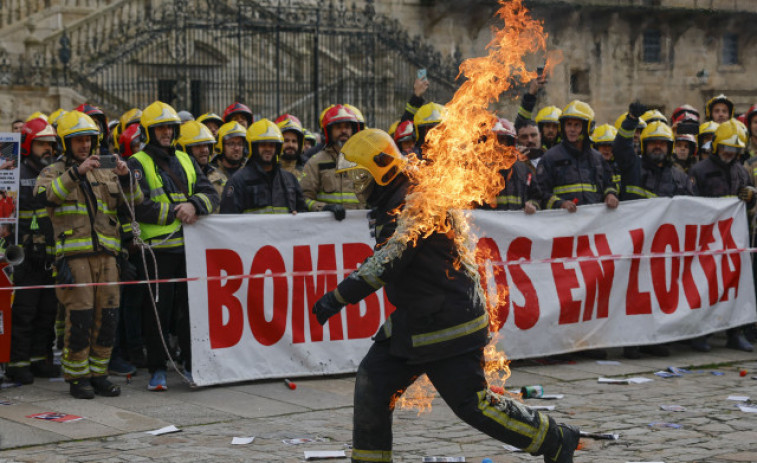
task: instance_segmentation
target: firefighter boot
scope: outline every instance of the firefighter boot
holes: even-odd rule
[[[5,374],[12,382],[17,383],[24,385],[32,384],[34,381],[34,376],[31,371],[29,366],[9,366],[6,370]]]
[[[70,390],[70,395],[78,399],[93,399],[95,394],[89,378],[81,378],[74,380],[69,380]]]
[[[98,376],[96,377],[92,377],[91,382],[95,394],[100,395],[107,397],[115,397],[120,395],[121,391],[120,387],[114,384],[108,380],[106,376]]]
[[[44,359],[46,360],[41,360],[32,362],[30,368],[32,373],[35,377],[46,378],[55,378],[60,376],[61,372],[60,366],[56,365],[49,359]]]

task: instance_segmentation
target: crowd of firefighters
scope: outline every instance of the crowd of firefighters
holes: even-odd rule
[[[102,109],[86,103],[71,111],[60,109],[49,115],[36,113],[12,125],[21,135],[20,191],[18,196],[19,244],[25,251],[25,261],[14,268],[13,277],[16,286],[58,285],[57,289],[28,289],[14,292],[11,358],[4,374],[12,381],[28,385],[37,377],[64,377],[74,398],[120,395],[119,387],[108,380],[108,374],[131,375],[141,366],[150,370],[149,390],[165,391],[168,356],[175,358],[191,384],[189,321],[186,283],[161,283],[154,286],[60,286],[73,283],[94,283],[151,279],[184,279],[186,275],[182,226],[210,213],[290,213],[327,210],[341,221],[347,209],[364,209],[363,198],[355,194],[351,176],[336,171],[340,148],[354,134],[366,128],[361,110],[349,104],[333,104],[322,111],[318,136],[305,129],[296,115],[284,114],[274,120],[256,119],[248,106],[235,101],[220,116],[210,111],[197,117],[158,101],[142,109],[134,108],[109,123]],[[574,212],[578,206],[602,202],[614,209],[623,200],[681,195],[738,196],[751,208],[757,200],[757,104],[737,118],[732,101],[722,94],[707,101],[703,115],[689,104],[677,108],[669,118],[636,102],[612,124],[595,124],[594,110],[585,102],[573,101],[563,108],[545,106],[533,114],[544,78],[531,82],[513,122],[502,117],[492,129],[501,144],[516,148],[520,159],[502,173],[506,186],[496,199],[496,209],[526,211],[561,208]],[[425,134],[444,119],[444,106],[423,100],[429,82],[419,79],[401,117],[387,130],[402,153],[423,158]],[[754,326],[728,330],[727,347],[751,352],[755,336]],[[643,353],[668,356],[667,346],[624,347],[623,356],[636,359]],[[690,341],[695,350],[710,351],[706,336]],[[53,359],[55,341],[62,352],[59,367]],[[606,351],[591,351],[590,356],[605,357]]]

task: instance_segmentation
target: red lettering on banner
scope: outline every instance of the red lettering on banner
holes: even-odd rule
[[[588,260],[578,262],[586,287],[586,299],[584,307],[583,321],[591,321],[596,299],[597,318],[608,318],[609,300],[614,277],[614,262],[610,260]],[[582,235],[577,237],[577,248],[576,255],[580,257],[594,257],[590,244],[589,236]],[[604,234],[593,235],[598,257],[599,256],[612,254],[607,238]]]
[[[292,319],[293,343],[302,343],[306,340],[304,331],[305,319],[307,319],[311,341],[323,341],[323,328],[318,322],[311,310],[316,301],[327,292],[327,288],[335,288],[337,283],[335,249],[333,245],[318,245],[317,274],[312,274],[313,269],[310,246],[293,246],[293,269],[295,273],[293,280],[292,309]]]
[[[560,263],[551,263],[551,267],[560,305],[559,324],[577,323],[579,321],[581,306],[581,300],[573,300],[572,290],[580,287],[575,270],[566,268],[564,264]],[[552,258],[555,259],[572,257],[573,245],[574,237],[557,237],[553,239]]]
[[[734,253],[729,254],[723,254],[721,257],[721,270],[724,287],[722,296],[720,301],[728,301],[729,294],[731,287],[734,291],[734,299],[738,298],[739,280],[741,265],[741,258],[740,254]],[[738,249],[731,233],[731,229],[733,222],[733,218],[718,221],[718,227],[722,240],[724,249]]]
[[[522,330],[526,330],[532,328],[537,322],[540,316],[538,294],[531,280],[520,265],[511,264],[506,266],[514,285],[522,294],[525,300],[523,307],[513,302],[513,312],[515,325]],[[519,237],[512,241],[508,247],[507,258],[508,261],[516,261],[520,259],[531,259],[532,240],[524,237]]]
[[[360,307],[361,303],[349,305],[345,309],[347,320],[347,331],[348,339],[358,339],[371,337],[375,334],[379,327],[381,314],[380,303],[377,294],[374,292],[361,301],[365,306],[365,314],[361,314]],[[364,243],[348,243],[343,245],[343,261],[344,269],[354,269],[368,257],[373,253],[373,248]]]
[[[663,257],[652,257],[650,261],[652,283],[656,297],[662,312],[669,314],[674,313],[677,308],[679,299],[679,289],[678,278],[680,274],[680,257],[674,257],[670,258],[671,263],[670,282],[668,286],[668,273],[666,269],[667,258]],[[653,238],[651,249],[651,253],[665,253],[669,247],[672,252],[680,252],[680,247],[679,240],[675,226],[671,224],[662,224],[658,229]]]
[[[709,304],[712,305],[716,304],[718,300],[718,285],[717,266],[713,255],[699,254],[699,260],[700,264],[705,274],[708,283],[709,293]],[[709,245],[715,242],[713,235],[714,223],[700,226],[701,232],[699,242],[700,251],[706,251],[710,250]]]
[[[486,263],[491,262],[493,278],[498,290],[508,291],[507,286],[507,282],[504,265],[494,263],[503,261],[497,244],[492,238],[484,237],[479,239],[477,244],[476,257],[479,264],[479,272],[481,284],[484,294],[488,294],[488,280],[486,277]],[[499,331],[506,321],[509,314],[509,306],[510,300],[509,293],[503,298],[497,298],[497,307],[488,309],[493,320],[490,321],[490,328],[494,331]]]
[[[639,287],[639,275],[640,259],[634,257],[631,262],[628,287],[626,295],[626,315],[652,314],[650,292],[640,292]],[[644,239],[644,229],[629,230],[633,246],[633,254],[638,255],[642,254]]]
[[[208,303],[208,317],[209,339],[211,349],[226,348],[236,345],[242,337],[244,325],[244,313],[241,302],[234,294],[241,286],[243,279],[223,280],[208,279],[207,283]],[[207,276],[211,278],[221,276],[222,272],[226,275],[239,275],[243,273],[243,265],[241,259],[236,252],[226,249],[206,249],[206,258]],[[224,306],[228,314],[228,322],[223,324]]]
[[[682,283],[685,296],[691,309],[697,309],[701,307],[701,298],[700,293],[692,274],[692,266],[695,256],[685,256],[683,260],[683,264]],[[685,230],[685,237],[684,248],[686,252],[696,251],[697,245],[698,231],[699,227],[696,225],[686,225]]]
[[[249,325],[254,336],[259,343],[265,346],[270,346],[278,342],[283,336],[286,330],[288,310],[288,282],[286,276],[273,276],[273,310],[271,321],[266,320],[264,300],[265,292],[265,278],[253,278],[258,275],[263,276],[269,271],[275,274],[286,274],[286,268],[282,257],[275,247],[267,245],[260,248],[253,258],[250,272],[251,278],[248,285],[248,295],[247,308]]]

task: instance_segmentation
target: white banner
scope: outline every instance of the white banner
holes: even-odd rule
[[[479,229],[479,249],[490,257],[487,290],[494,294],[499,283],[509,285],[509,303],[500,308],[498,318],[502,324],[500,345],[511,360],[600,347],[649,344],[688,338],[757,320],[750,254],[721,252],[749,247],[744,204],[736,199],[678,198],[625,202],[615,211],[600,205],[580,207],[574,215],[562,210],[540,212],[530,217],[520,212],[474,211],[475,228]],[[343,222],[335,222],[331,213],[288,215],[224,215],[205,218],[185,229],[188,276],[203,279],[189,284],[194,379],[198,386],[247,380],[354,372],[371,342],[370,338],[392,310],[381,291],[334,317],[322,329],[309,312],[316,300],[373,252],[364,211],[351,211]],[[258,277],[217,281],[213,276],[246,275]],[[649,258],[652,253],[669,256]],[[598,260],[591,256],[609,256]]]

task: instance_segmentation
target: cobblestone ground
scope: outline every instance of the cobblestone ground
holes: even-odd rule
[[[297,380],[298,388],[292,392],[279,381],[248,383],[190,391],[171,376],[167,393],[146,392],[146,373],[142,372],[130,385],[123,384],[124,393],[120,398],[79,401],[69,398],[65,383],[38,382],[31,386],[1,390],[0,399],[12,403],[0,407],[1,462],[150,462],[302,462],[305,450],[345,450],[348,456],[352,422],[352,376]],[[586,430],[619,433],[620,439],[613,441],[583,439],[575,462],[757,462],[757,414],[741,411],[729,395],[748,396],[757,401],[757,355],[717,348],[710,354],[694,354],[678,344],[673,356],[665,359],[645,358],[633,362],[619,357],[619,350],[611,357],[621,365],[598,365],[596,361],[574,357],[576,361],[545,365],[529,361],[515,363],[508,388],[541,383],[547,393],[564,394],[563,400],[526,400],[527,405],[554,405],[553,417]],[[452,414],[442,401],[434,400],[432,412],[418,416],[414,411],[396,411],[394,424],[395,462],[421,462],[423,456],[464,456],[467,462],[479,462],[487,456],[495,463],[541,461],[536,457],[504,450],[501,444],[464,424]],[[53,423],[24,417],[44,410],[77,414],[86,418],[72,423]],[[598,376],[620,378],[641,376],[655,380],[644,384],[611,385],[597,383]],[[670,366],[691,367],[692,372],[677,378],[662,379],[652,373]],[[143,432],[175,423],[182,432],[154,437]],[[319,441],[298,445],[285,445],[283,439],[307,437]],[[256,436],[250,445],[230,445],[233,437]],[[665,411],[663,405],[680,405],[685,411]]]

